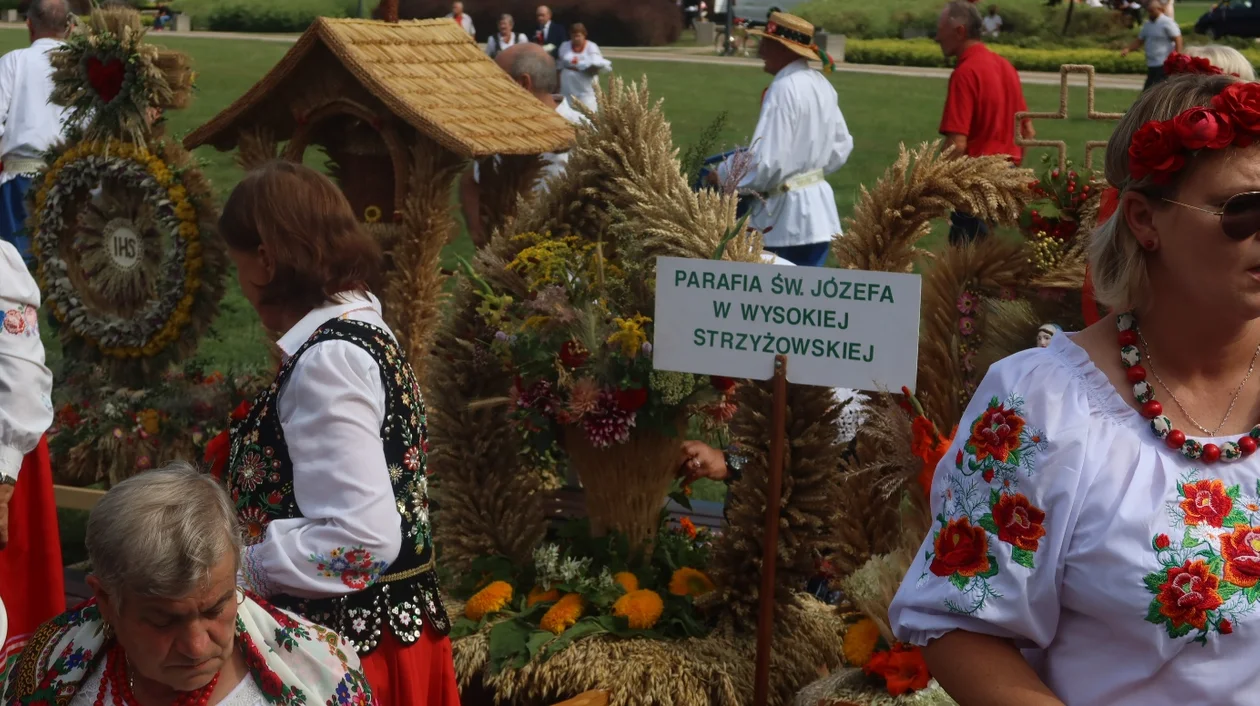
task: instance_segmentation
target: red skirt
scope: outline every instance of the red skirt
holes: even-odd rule
[[[7,548],[0,550],[0,599],[4,604],[8,620],[8,634],[0,650],[0,666],[10,654],[16,653],[42,623],[65,611],[64,571],[62,563],[51,469],[46,439],[41,439],[37,448],[25,457],[9,508],[9,542]]]
[[[373,693],[375,703],[384,706],[460,706],[460,699],[453,664],[452,648],[449,638],[439,635],[426,623],[421,638],[411,645],[402,645],[386,627],[377,648],[362,660],[362,671]]]

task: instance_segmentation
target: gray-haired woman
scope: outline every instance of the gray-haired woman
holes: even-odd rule
[[[490,37],[487,41],[485,49],[487,55],[493,58],[503,51],[515,45],[528,43],[527,37],[523,34],[514,33],[514,20],[511,14],[502,14],[498,22],[498,32]]]
[[[42,626],[4,677],[5,704],[68,703],[74,706],[138,704],[215,705],[250,706],[275,703],[375,703],[360,672],[357,653],[330,631],[250,598],[236,588],[242,542],[235,512],[224,490],[212,479],[180,464],[130,478],[110,490],[90,514],[86,541],[93,571],[87,581],[95,597]]]

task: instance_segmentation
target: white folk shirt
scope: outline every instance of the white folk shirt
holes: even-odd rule
[[[890,623],[897,638],[920,646],[955,629],[1012,639],[1047,686],[1068,706],[1172,706],[1177,705],[1254,706],[1260,685],[1254,657],[1260,647],[1260,455],[1210,465],[1190,460],[1165,445],[1068,334],[1055,334],[1048,347],[1021,352],[992,366],[971,400],[952,446],[936,470],[930,503],[934,524],[890,607]],[[1237,440],[1238,434],[1201,443]]]
[[[272,521],[268,526],[262,542],[247,548],[241,582],[264,597],[276,593],[305,598],[326,598],[354,592],[338,575],[324,575],[309,558],[325,554],[334,547],[362,547],[387,565],[396,560],[402,546],[401,521],[387,467],[380,431],[385,418],[386,396],[379,366],[367,351],[346,340],[329,340],[307,349],[298,360],[277,399],[278,413],[293,468],[294,496],[305,517]],[[321,325],[338,317],[364,322],[389,332],[376,296],[343,294],[338,303],[312,310],[277,342],[285,357],[295,354]]]
[[[597,110],[595,87],[598,82],[598,73],[611,71],[612,65],[610,61],[603,57],[599,47],[593,42],[587,40],[581,52],[574,51],[571,40],[564,42],[559,48],[559,59],[561,94],[566,98],[580,101],[592,110]]]
[[[0,158],[7,160],[42,160],[44,153],[60,140],[66,111],[61,107],[48,102],[53,90],[51,62],[48,55],[62,44],[58,39],[38,39],[30,47],[9,52],[0,58],[0,115],[3,121],[0,139]],[[0,185],[30,170],[23,169],[16,171],[6,168],[0,174]]]
[[[765,245],[772,247],[808,245],[828,241],[842,231],[833,189],[824,179],[783,193],[778,190],[788,181],[819,170],[825,175],[835,172],[845,164],[853,149],[853,139],[838,105],[838,96],[828,79],[802,59],[784,68],[775,76],[764,97],[758,122],[750,147],[749,169],[738,184],[738,189],[764,195],[751,208],[748,225],[763,233]],[[732,160],[719,165],[719,177],[725,180],[730,172]]]
[[[505,40],[500,33],[496,33],[487,40],[484,53],[493,58],[503,51],[516,45],[529,43],[525,35],[514,33],[510,34],[509,38]]]
[[[241,682],[221,700],[217,702],[217,706],[268,706],[272,703],[260,689],[251,673],[247,673]],[[96,670],[82,682],[79,689],[70,701],[69,706],[95,706],[102,690],[105,664],[102,659]],[[106,695],[112,697],[113,693],[112,688]]]
[[[16,248],[8,242],[0,241],[0,377],[0,476],[16,479],[25,456],[36,447],[53,420],[51,400],[52,373],[45,365],[45,354],[39,332],[38,311],[40,303],[40,292]]]
[[[570,151],[560,152],[551,152],[540,155],[543,162],[539,178],[532,191],[536,194],[545,194],[548,190],[550,181],[564,173],[570,156]],[[584,116],[569,104],[568,99],[562,99],[557,103],[556,112],[570,123],[576,125],[585,125],[588,121]],[[473,178],[475,183],[480,184],[480,162],[473,162]],[[500,161],[500,157],[496,154],[493,158],[496,168]]]
[[[470,15],[464,12],[458,22],[465,31],[471,36],[475,36],[475,30],[473,22]],[[446,17],[454,20],[454,13],[447,13]]]

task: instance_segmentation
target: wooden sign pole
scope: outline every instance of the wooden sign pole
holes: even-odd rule
[[[769,473],[763,542],[763,550],[755,673],[754,706],[768,705],[770,666],[774,620],[776,571],[782,483],[786,439],[787,359],[786,355],[777,355],[775,361],[771,423]]]

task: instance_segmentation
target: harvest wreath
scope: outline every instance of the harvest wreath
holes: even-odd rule
[[[135,145],[110,139],[76,143],[49,154],[51,165],[37,180],[29,226],[39,264],[37,274],[64,343],[91,362],[109,362],[140,372],[159,369],[192,349],[213,318],[221,294],[226,259],[219,245],[202,237],[214,218],[209,187],[185,151],[174,145]]]

